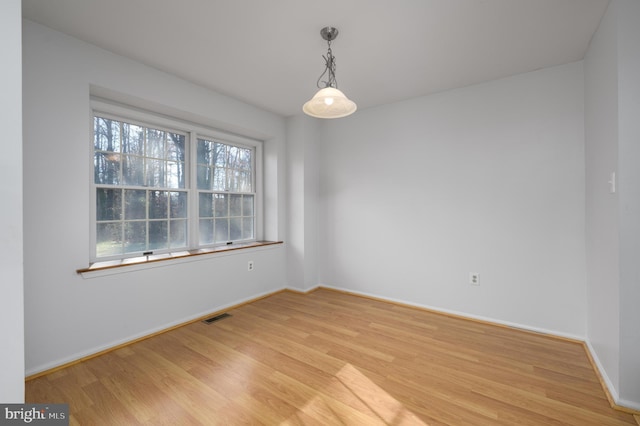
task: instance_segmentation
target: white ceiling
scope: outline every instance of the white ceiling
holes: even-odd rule
[[[341,33],[331,46],[337,62],[336,74],[339,86],[361,109],[582,59],[592,36],[608,4],[606,0],[201,0],[23,0],[23,17],[122,55],[228,95],[285,116],[300,114],[302,104],[315,93],[317,79],[323,70],[327,45],[318,33],[323,26],[336,26]]]

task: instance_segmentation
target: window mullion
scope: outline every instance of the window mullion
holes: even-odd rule
[[[185,156],[186,168],[189,171],[187,184],[188,192],[188,205],[187,209],[188,215],[188,247],[195,249],[198,245],[199,222],[198,217],[198,196],[197,173],[197,145],[198,141],[197,134],[193,131],[188,133],[189,140],[187,150],[187,155]]]
[[[118,181],[121,186],[124,181],[124,161],[123,142],[124,123],[119,121],[119,137],[118,135],[119,141],[119,162]],[[124,254],[124,249],[123,252]]]
[[[148,251],[149,245],[150,223],[150,216],[149,212],[150,206],[150,190],[145,190],[145,204],[146,208],[145,221],[145,247],[144,251]]]

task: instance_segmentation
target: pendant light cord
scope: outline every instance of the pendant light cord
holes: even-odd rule
[[[325,61],[325,69],[319,77],[317,81],[317,87],[320,88],[332,87],[338,89],[337,81],[335,77],[335,71],[336,67],[335,58],[332,53],[331,46],[331,40],[328,40],[328,51],[326,56],[322,56]],[[326,74],[328,76],[328,80],[324,81],[321,81]],[[321,85],[323,82],[324,86]]]

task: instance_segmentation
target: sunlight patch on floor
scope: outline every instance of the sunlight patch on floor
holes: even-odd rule
[[[319,394],[307,402],[301,411],[316,418],[320,416],[337,424],[365,424],[370,425],[374,424],[387,425],[414,425],[429,426],[419,418],[419,417],[352,365],[348,364],[335,374],[335,380]],[[296,414],[282,424],[287,424],[296,419]]]

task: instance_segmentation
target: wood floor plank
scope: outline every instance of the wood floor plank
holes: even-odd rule
[[[305,294],[281,292],[228,311],[232,316],[210,324],[195,322],[26,382],[26,402],[69,403],[71,425],[228,425],[245,424],[268,425],[475,425],[537,425],[622,426],[637,425],[633,415],[611,409],[582,344],[530,332],[474,321],[324,289]]]
[[[93,402],[92,407],[80,408],[71,403],[69,404],[70,416],[70,421],[76,421],[80,424],[89,426],[96,425],[111,425],[118,426],[137,425],[139,422],[111,391],[107,388],[99,381],[93,383],[83,387],[83,389],[89,396]],[[27,401],[34,402],[44,402],[47,400],[38,401],[29,398],[29,392],[27,392]]]

